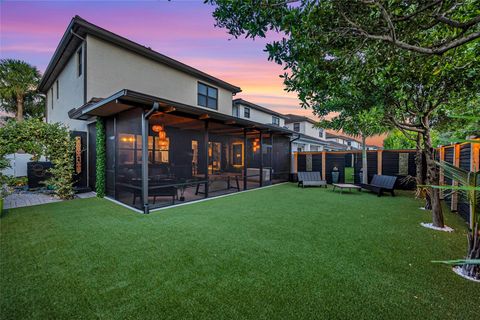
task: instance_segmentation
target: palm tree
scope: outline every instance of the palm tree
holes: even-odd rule
[[[40,73],[37,68],[24,61],[13,59],[2,59],[0,62],[0,97],[2,100],[2,104],[6,104],[13,99],[15,102],[15,112],[17,121],[22,121],[24,117],[25,103],[26,97],[37,93],[37,89],[40,79]]]

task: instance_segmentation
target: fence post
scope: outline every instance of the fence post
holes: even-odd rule
[[[454,147],[454,156],[453,165],[457,167],[461,166],[460,165],[460,144],[455,144]],[[458,193],[459,192],[455,191],[452,193],[451,202],[451,211],[457,211],[458,207]],[[452,186],[458,186],[458,181],[454,180],[452,180]]]
[[[326,152],[324,151],[322,151],[322,179],[325,180],[326,180]]]
[[[293,164],[293,168],[292,173],[297,174],[298,172],[298,151],[295,151],[293,156],[294,158]]]
[[[377,150],[377,175],[382,175],[382,169],[383,163],[382,165],[383,159],[383,150]]]
[[[475,143],[471,143],[471,148],[470,171],[474,172],[479,171],[480,161],[480,139]],[[475,224],[473,213],[474,208],[473,207],[471,202],[470,201],[469,210],[469,223],[471,230],[472,228],[473,231]]]
[[[444,184],[445,186],[445,181],[444,172],[442,168],[440,168],[439,173],[439,185],[443,186]],[[439,149],[439,160],[441,161],[445,161],[445,150],[444,146],[441,146]],[[440,199],[443,200],[444,198],[444,190],[442,189],[440,189]]]

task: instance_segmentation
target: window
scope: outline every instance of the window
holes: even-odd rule
[[[324,133],[323,129],[319,129],[319,137],[322,138],[323,138],[323,131]]]
[[[202,83],[198,83],[198,87],[197,104],[200,106],[209,108],[213,109],[217,109],[217,99],[218,91],[217,89],[210,86],[208,86]]]
[[[250,118],[250,108],[246,107],[244,109],[244,117],[246,118]]]
[[[280,121],[279,117],[273,116],[272,117],[272,124],[278,126],[280,125]]]
[[[53,110],[53,86],[50,90],[50,97],[51,99],[50,98],[51,102],[51,107]]]
[[[78,72],[78,76],[80,76],[82,75],[83,67],[83,55],[82,48],[80,48],[77,52],[77,60]]]
[[[232,110],[232,115],[235,117],[239,117],[239,109],[238,105],[233,105]]]
[[[353,145],[352,144],[351,141],[348,141],[347,144],[349,146]]]
[[[300,123],[294,123],[293,126],[293,130],[296,132],[300,132]]]
[[[56,99],[59,99],[59,82],[57,79],[56,84]]]

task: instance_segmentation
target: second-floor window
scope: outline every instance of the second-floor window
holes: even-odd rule
[[[217,109],[218,99],[217,101],[218,91],[216,88],[206,85],[202,83],[198,83],[198,87],[197,104],[200,106],[209,108],[213,109]]]
[[[56,84],[56,99],[59,99],[59,82],[57,79]]]
[[[280,125],[280,118],[275,116],[272,116],[272,124],[278,126]]]
[[[239,117],[239,109],[238,105],[233,105],[232,110],[232,116],[237,117]]]
[[[83,54],[82,47],[80,47],[80,48],[77,52],[77,65],[78,69],[77,73],[79,77],[80,76],[82,75],[83,67]]]
[[[51,102],[51,107],[53,110],[53,86],[50,90],[50,94],[51,100],[50,98]]]
[[[246,118],[250,118],[250,108],[245,107],[244,110],[244,117]]]
[[[294,123],[293,126],[293,130],[296,132],[300,132],[300,123]]]
[[[322,138],[323,138],[323,129],[319,129],[319,137]]]

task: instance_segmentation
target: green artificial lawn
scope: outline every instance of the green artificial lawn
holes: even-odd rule
[[[293,183],[278,186],[142,215],[102,199],[83,199],[10,210],[1,218],[1,262],[0,293],[1,319],[255,319],[473,319],[478,317],[480,285],[457,276],[446,265],[431,264],[431,260],[461,258],[466,247],[464,222],[457,216],[446,212],[446,223],[457,230],[452,234],[422,228],[419,223],[431,221],[428,212],[418,210],[422,203],[404,191],[395,197],[385,196],[380,198],[367,192],[333,193],[331,188],[297,188]]]

